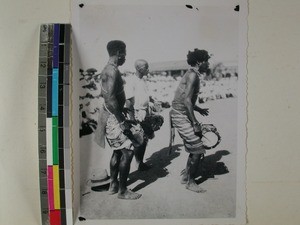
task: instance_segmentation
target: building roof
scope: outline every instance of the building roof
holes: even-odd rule
[[[190,67],[185,60],[180,60],[182,61],[171,61],[163,62],[149,63],[149,68],[150,72],[162,71],[175,70],[184,70],[189,68]]]
[[[169,61],[163,62],[149,63],[149,71],[152,72],[160,72],[167,71],[182,70],[186,70],[190,68],[190,65],[188,65],[186,60],[181,60],[177,61]],[[238,62],[234,61],[223,61],[225,62],[220,62],[226,67],[231,67],[237,68],[238,64]],[[216,63],[215,63],[213,64],[218,64]],[[212,64],[211,66],[213,66]]]

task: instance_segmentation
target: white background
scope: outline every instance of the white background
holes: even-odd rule
[[[85,69],[93,67],[100,72],[108,60],[108,55],[106,49],[106,44],[111,40],[121,40],[125,42],[127,51],[126,62],[120,69],[134,71],[134,63],[136,59],[145,58],[149,63],[179,60],[186,60],[186,56],[189,50],[193,50],[197,47],[206,50],[213,55],[209,63],[229,61],[237,63],[238,59],[238,23],[239,13],[234,10],[237,0],[227,0],[227,4],[217,6],[209,1],[203,1],[203,6],[194,5],[192,10],[188,8],[183,4],[177,5],[165,0],[170,5],[148,5],[144,3],[139,3],[139,5],[124,5],[124,1],[120,1],[119,5],[113,5],[108,1],[104,4],[87,3],[92,1],[88,1],[82,9],[78,7],[74,10],[78,11],[79,22],[79,26],[73,26],[73,30],[76,30],[75,38],[80,54],[81,62]]]
[[[272,225],[293,224],[298,225],[300,221],[300,163],[299,139],[300,135],[299,77],[300,65],[300,32],[299,27],[300,13],[300,2],[296,0],[263,0],[257,1],[249,0],[249,10],[248,86],[248,136],[247,143],[248,147],[247,162],[247,196],[248,220],[250,225]],[[39,31],[39,24],[52,22],[66,23],[70,21],[70,2],[54,0],[32,0],[22,1],[2,0],[0,10],[0,78],[1,105],[0,116],[0,183],[0,224],[7,225],[34,224],[40,224],[37,138],[37,82]]]

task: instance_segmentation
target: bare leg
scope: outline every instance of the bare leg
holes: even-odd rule
[[[191,163],[191,158],[192,160],[191,153],[188,157],[188,159],[186,164],[186,168],[183,170],[181,176],[182,174],[181,184],[186,184],[188,180],[188,178],[187,171],[189,170]]]
[[[146,165],[143,161],[144,157],[147,144],[147,141],[146,141],[140,146],[135,148],[134,150],[134,154],[136,162],[137,168],[138,170],[143,171],[148,170],[150,167]]]
[[[133,199],[137,199],[141,197],[141,194],[135,193],[127,189],[127,181],[130,169],[130,164],[132,160],[134,153],[132,150],[124,149],[122,149],[122,154],[119,167],[119,175],[120,175],[118,198],[123,199],[128,199],[132,200]]]
[[[191,159],[190,155],[192,154],[190,154],[187,161],[186,168],[183,170],[182,175],[181,184],[187,184],[188,178],[187,172],[189,169],[191,163]]]
[[[190,154],[188,160],[186,170],[187,180],[186,187],[187,189],[198,193],[202,192],[206,192],[196,184],[195,179],[196,174],[202,155],[200,154]]]
[[[111,156],[110,167],[111,181],[109,189],[109,194],[114,194],[118,192],[119,186],[118,179],[119,167],[120,161],[122,154],[123,153],[119,150],[115,151],[114,150],[112,157]]]

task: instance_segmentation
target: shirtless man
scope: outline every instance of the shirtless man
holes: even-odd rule
[[[205,152],[200,136],[201,136],[201,125],[195,117],[194,110],[204,116],[208,115],[208,109],[203,109],[195,105],[199,93],[200,85],[200,74],[207,72],[209,65],[208,60],[210,57],[207,51],[195,49],[193,52],[189,51],[187,58],[187,62],[191,67],[185,74],[181,80],[179,85],[175,92],[175,96],[172,102],[172,109],[170,114],[172,126],[176,128],[184,143],[185,149],[189,154],[184,174],[183,175],[181,183],[185,184],[187,189],[196,192],[203,192],[205,191],[196,184],[195,179],[196,173],[201,160],[204,156]]]
[[[117,41],[110,41],[107,45],[107,50],[109,54],[109,59],[107,64],[102,71],[101,80],[101,94],[104,99],[103,107],[99,113],[98,127],[95,133],[95,140],[98,144],[103,146],[103,138],[104,134],[113,152],[110,163],[110,171],[111,179],[109,191],[109,194],[113,194],[118,193],[118,198],[123,199],[137,199],[141,197],[141,194],[133,192],[127,188],[127,181],[130,169],[130,164],[134,155],[132,142],[124,133],[130,129],[129,124],[125,121],[125,117],[122,113],[126,98],[123,87],[123,81],[120,73],[117,67],[124,64],[126,55],[126,46],[124,42],[116,40]],[[119,181],[117,180],[119,175]]]

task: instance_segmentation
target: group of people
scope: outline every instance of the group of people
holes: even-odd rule
[[[150,104],[145,82],[142,78],[149,73],[149,66],[147,61],[142,59],[135,61],[135,67],[136,71],[134,76],[124,81],[118,67],[124,64],[126,59],[126,45],[123,41],[117,40],[112,40],[107,45],[107,50],[109,55],[109,59],[107,64],[102,71],[100,83],[101,89],[101,97],[105,100],[99,111],[98,125],[95,131],[95,142],[100,146],[104,148],[106,139],[112,151],[112,156],[110,162],[110,180],[109,194],[117,194],[119,199],[138,199],[142,195],[132,191],[127,188],[127,181],[133,156],[135,158],[137,169],[141,171],[151,169],[143,161],[144,156],[147,144],[150,137],[147,127],[151,126],[152,131],[158,130],[164,121],[159,117],[154,119],[149,104]],[[210,57],[207,51],[203,50],[196,49],[189,51],[187,58],[187,62],[191,67],[182,78],[175,92],[175,96],[172,102],[172,108],[170,112],[171,126],[176,128],[183,141],[185,148],[189,155],[181,183],[185,184],[187,189],[196,192],[204,192],[195,182],[195,176],[199,165],[205,153],[205,149],[201,140],[201,123],[198,122],[194,113],[197,112],[204,116],[208,115],[208,109],[203,109],[195,105],[200,88],[200,75],[208,70],[209,66],[208,61]]]

